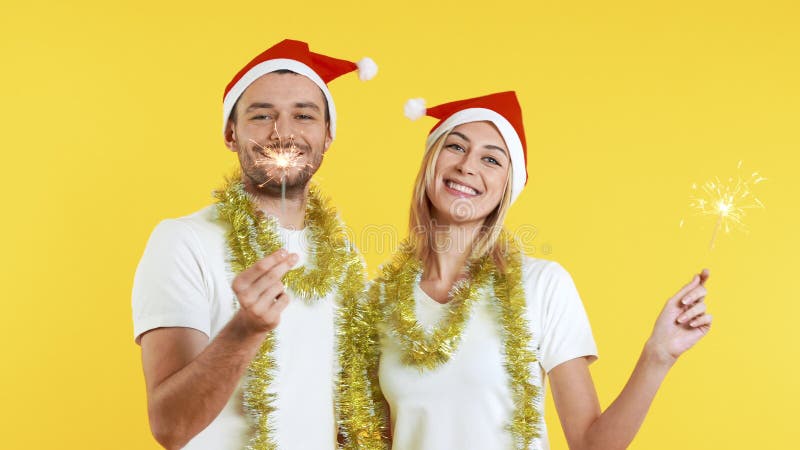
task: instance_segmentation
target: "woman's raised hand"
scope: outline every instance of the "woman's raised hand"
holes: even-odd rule
[[[709,332],[713,317],[707,313],[705,299],[707,292],[705,284],[709,277],[709,269],[704,269],[699,275],[695,275],[689,283],[683,287],[673,296],[667,302],[656,321],[652,334],[647,343],[646,348],[652,352],[659,360],[672,365],[678,357],[692,347],[704,336]]]

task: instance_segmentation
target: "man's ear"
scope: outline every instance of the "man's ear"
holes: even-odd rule
[[[332,137],[330,133],[330,128],[329,128],[325,138],[323,149],[323,154],[327,151],[332,142]]]
[[[235,128],[235,123],[229,119],[226,126],[225,130],[224,139],[226,147],[233,152],[237,152],[237,140]]]

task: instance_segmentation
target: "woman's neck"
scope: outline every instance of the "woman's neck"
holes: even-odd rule
[[[431,283],[438,285],[452,286],[463,274],[465,267],[481,228],[482,223],[469,223],[467,224],[434,225],[431,235],[430,252],[423,264],[422,280]]]

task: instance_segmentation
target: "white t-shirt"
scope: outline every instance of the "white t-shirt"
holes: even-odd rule
[[[498,307],[490,295],[491,290],[487,287],[476,302],[457,349],[449,361],[433,370],[422,370],[402,363],[400,346],[394,338],[382,332],[379,374],[380,386],[390,406],[394,450],[484,449],[512,449],[512,435],[506,428],[515,409],[504,364],[504,351]],[[578,357],[588,356],[594,361],[597,352],[587,317],[573,281],[565,269],[555,262],[525,257],[522,266],[522,281],[527,303],[526,315],[530,328],[532,343],[538,362],[532,369],[532,382],[539,387],[541,395],[538,405],[541,417],[541,437],[535,440],[530,449],[549,449],[546,427],[544,423],[544,375],[557,365]],[[433,329],[449,306],[432,300],[417,284],[414,291],[417,319],[428,333]]]
[[[235,310],[226,240],[228,225],[216,220],[216,207],[210,206],[191,215],[161,222],[152,233],[135,275],[132,300],[135,338],[137,342],[144,332],[161,327],[187,327],[197,329],[213,339],[234,315]],[[278,410],[270,416],[274,421],[274,440],[280,449],[334,449],[336,445],[336,423],[334,415],[334,378],[338,365],[335,355],[335,291],[311,304],[295,298],[289,290],[291,301],[282,314],[279,326],[275,329],[276,343],[274,354],[277,367],[269,391],[277,394],[274,404]],[[222,411],[213,422],[190,441],[184,449],[241,450],[247,441],[249,431],[248,422],[243,415],[241,379],[240,384]],[[299,255],[298,266],[308,262],[308,232],[279,229],[279,234],[287,250]]]

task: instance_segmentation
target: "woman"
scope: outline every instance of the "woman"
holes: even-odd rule
[[[525,141],[520,108],[514,92],[504,92],[442,105],[427,110],[427,114],[441,120],[428,135],[427,148],[415,185],[411,208],[409,237],[370,289],[370,305],[377,347],[367,354],[378,367],[379,386],[389,406],[393,449],[545,449],[549,447],[543,418],[545,375],[549,378],[555,405],[570,448],[625,448],[633,440],[663,379],[678,357],[706,334],[712,321],[705,311],[707,270],[696,276],[666,302],[629,381],[615,401],[602,414],[588,366],[596,357],[596,349],[585,312],[569,274],[557,263],[523,256],[501,227],[509,207],[524,188],[527,179]]]

